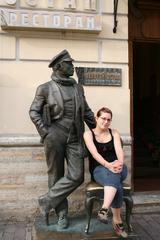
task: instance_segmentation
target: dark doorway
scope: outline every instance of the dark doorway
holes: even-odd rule
[[[139,42],[134,42],[133,45],[133,120],[134,118],[133,125],[134,145],[133,149],[134,159],[134,191],[145,191],[160,190],[160,44],[148,42],[149,43]]]

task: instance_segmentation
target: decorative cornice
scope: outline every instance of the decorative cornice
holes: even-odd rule
[[[130,135],[126,134],[121,134],[121,136],[123,143],[124,146],[128,145],[132,145],[133,141],[132,137]]]
[[[0,135],[0,146],[3,147],[21,147],[28,146],[26,147],[33,146],[42,146],[41,142],[40,144],[40,139],[39,135],[34,134],[30,134],[26,135],[25,134],[21,135],[12,134],[14,135],[5,134],[7,135]]]
[[[18,135],[14,134],[10,135],[11,134],[1,134],[0,137],[0,147],[25,147],[44,146],[40,143],[40,139],[39,135],[35,134],[26,134],[28,135],[22,134],[24,135],[16,134]],[[126,134],[122,134],[121,136],[123,141],[124,146],[126,145],[130,145],[132,144],[132,140],[131,136],[130,136]]]

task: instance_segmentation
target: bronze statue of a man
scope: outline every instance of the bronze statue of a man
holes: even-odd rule
[[[45,215],[47,224],[49,221],[49,213],[51,209],[55,209],[58,218],[58,226],[65,229],[68,225],[68,217],[67,219],[68,207],[67,196],[83,182],[84,176],[84,155],[83,142],[84,120],[90,129],[95,127],[95,122],[94,115],[87,103],[85,98],[83,89],[81,85],[77,83],[74,79],[70,77],[74,72],[73,60],[67,50],[63,50],[51,60],[49,66],[53,71],[51,78],[51,80],[39,86],[29,112],[31,119],[35,125],[41,137],[41,140],[44,145],[46,160],[48,168],[48,180],[49,192],[39,198],[39,204],[41,209]],[[66,174],[64,167],[65,159],[67,164],[67,169]]]

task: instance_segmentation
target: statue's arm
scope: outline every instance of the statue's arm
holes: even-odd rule
[[[46,103],[46,89],[41,85],[37,88],[36,92],[35,97],[31,105],[29,112],[30,117],[32,121],[35,125],[42,139],[46,138],[45,137],[48,133],[47,127],[44,122],[43,115],[43,110],[44,106]]]
[[[81,90],[83,99],[84,109],[84,120],[87,125],[90,129],[92,129],[96,127],[96,124],[94,114],[88,104],[85,97],[84,90],[81,84],[80,86]]]
[[[84,120],[87,125],[90,129],[92,129],[96,127],[96,124],[94,114],[88,105],[88,102],[87,104],[86,99],[84,99],[85,108],[84,109]]]

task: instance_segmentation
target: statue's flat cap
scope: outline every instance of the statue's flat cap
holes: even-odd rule
[[[74,61],[71,57],[69,53],[65,48],[64,50],[60,52],[60,53],[53,57],[48,66],[50,68],[54,66],[55,64],[65,61]]]

